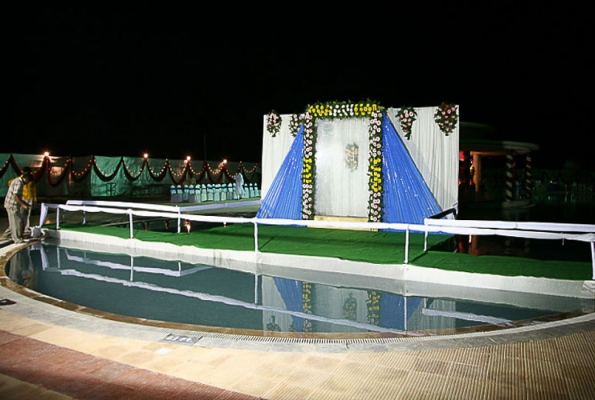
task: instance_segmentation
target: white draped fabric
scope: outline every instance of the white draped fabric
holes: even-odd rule
[[[266,126],[267,119],[266,114],[263,118],[263,144],[261,169],[262,173],[261,188],[261,199],[264,199],[269,188],[284,159],[288,152],[294,139],[289,130],[289,122],[291,118],[291,114],[280,115],[282,120],[280,132],[273,138],[270,132],[267,131]]]
[[[415,109],[418,115],[413,127],[411,138],[407,140],[402,133],[397,116],[399,108],[387,108],[387,114],[397,131],[429,188],[442,209],[447,209],[456,205],[458,201],[458,179],[459,129],[460,121],[454,131],[447,136],[442,132],[434,121],[434,114],[438,107],[421,107]],[[292,114],[283,114],[282,119],[281,129],[274,139],[266,129],[266,116],[263,117],[262,189],[261,198],[264,198],[294,139],[289,130],[289,122]],[[367,163],[364,159],[368,153],[367,140],[365,145],[359,145],[359,169],[363,169],[367,174]],[[366,136],[368,119],[360,119],[361,124],[366,125]],[[365,217],[367,214],[367,196],[362,203],[366,210]],[[317,214],[322,203],[317,202],[315,209]],[[318,184],[314,196],[320,196]],[[367,191],[368,186],[367,181],[362,187]],[[342,120],[334,120],[334,125]],[[317,181],[322,177],[317,175]],[[317,145],[317,152],[321,150]],[[341,151],[345,152],[345,145]]]
[[[440,130],[434,119],[434,114],[438,107],[415,108],[417,114],[417,118],[413,125],[411,137],[408,141],[402,132],[397,115],[399,108],[388,108],[387,113],[389,117],[416,165],[439,205],[444,210],[455,206],[458,201],[458,186],[459,168],[458,164],[459,146],[459,121],[454,131],[447,136]],[[459,105],[457,110],[460,116]]]
[[[369,194],[368,188],[369,122],[367,118],[354,118],[343,120],[317,119],[316,163],[315,200],[314,208],[315,215],[330,216],[367,217],[368,213],[367,209]],[[346,153],[355,153],[357,147],[357,156],[350,165],[346,162]]]

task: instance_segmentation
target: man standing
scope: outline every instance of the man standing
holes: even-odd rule
[[[23,217],[25,222],[24,231],[24,235],[27,236],[31,234],[30,225],[30,219],[33,206],[37,201],[37,193],[35,184],[34,179],[30,179],[29,183],[23,185],[22,200],[29,205],[28,209],[23,211]],[[22,174],[31,174],[32,176],[32,171],[30,167],[26,166],[22,169]]]
[[[243,190],[243,186],[244,182],[242,173],[240,172],[239,172],[234,175],[235,187],[235,199],[240,199],[242,198]]]
[[[28,212],[29,206],[22,198],[23,194],[23,186],[32,181],[32,175],[29,173],[24,173],[22,176],[17,178],[12,181],[7,192],[4,203],[8,215],[9,227],[3,236],[7,237],[9,231],[14,244],[23,243],[23,234],[25,227],[25,216]]]

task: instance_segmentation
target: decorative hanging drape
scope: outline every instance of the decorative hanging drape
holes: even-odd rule
[[[67,177],[78,183],[82,182],[89,178],[92,171],[98,179],[104,182],[110,182],[117,178],[122,167],[126,179],[130,182],[137,182],[146,169],[151,180],[155,182],[163,182],[168,175],[172,184],[179,185],[186,181],[189,176],[193,177],[197,183],[215,183],[234,182],[233,175],[241,173],[246,183],[256,182],[258,178],[258,164],[248,171],[241,161],[235,171],[228,170],[227,166],[224,162],[214,170],[210,167],[210,164],[205,160],[199,173],[193,170],[191,161],[186,161],[179,175],[174,171],[176,167],[171,164],[170,160],[166,159],[162,169],[157,174],[146,158],[142,161],[139,169],[136,173],[123,156],[120,158],[113,169],[107,171],[102,168],[95,156],[91,156],[83,169],[76,165],[73,157],[67,159],[64,164],[57,165],[51,161],[50,157],[45,157],[39,167],[34,170],[34,180],[37,184],[46,175],[47,183],[54,188],[62,184]],[[17,176],[22,174],[22,169],[17,163],[14,156],[10,155],[0,170],[0,180],[11,167]],[[51,171],[56,167],[60,170],[59,175]]]
[[[282,299],[285,304],[286,310],[290,311],[303,312],[304,307],[303,304],[303,286],[302,282],[278,277],[273,277],[273,280]],[[301,332],[304,326],[304,319],[296,316],[292,316],[294,330]]]
[[[262,218],[301,219],[301,200],[302,192],[301,177],[303,166],[303,159],[302,155],[303,143],[303,126],[299,131],[293,143],[261,204],[257,217]]]
[[[383,121],[384,141],[383,164],[384,190],[384,222],[397,223],[424,224],[424,218],[440,213],[442,210],[427,185],[389,119],[387,118]]]

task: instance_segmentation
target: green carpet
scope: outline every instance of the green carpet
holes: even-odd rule
[[[398,232],[376,232],[259,225],[259,250],[263,252],[328,257],[379,264],[402,264],[405,257],[405,234]],[[589,280],[592,276],[592,264],[587,262],[555,261],[546,261],[515,257],[501,256],[477,256],[466,254],[436,251],[431,247],[447,240],[450,236],[442,235],[429,235],[428,241],[430,249],[426,254],[423,250],[424,234],[410,233],[409,261],[411,265],[436,268],[447,270],[510,276],[526,276],[576,280]],[[252,224],[233,224],[226,227],[219,226],[209,229],[197,230],[190,233],[174,233],[138,230],[134,230],[134,238],[150,242],[162,242],[203,248],[248,251],[254,251],[254,229]],[[85,226],[63,223],[60,229],[114,236],[121,238],[129,238],[129,227]]]

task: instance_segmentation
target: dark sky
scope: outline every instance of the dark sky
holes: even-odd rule
[[[561,165],[571,158],[593,167],[590,151],[593,128],[593,28],[586,5],[569,10],[567,5],[476,8],[443,8],[434,14],[428,9],[377,8],[349,13],[298,12],[280,9],[266,17],[258,7],[242,10],[224,4],[218,12],[184,8],[132,6],[15,6],[8,18],[4,58],[8,105],[1,152],[36,153],[47,150],[56,155],[81,155],[136,156],[148,151],[153,157],[202,159],[206,149],[207,159],[261,162],[262,116],[273,109],[280,113],[302,112],[308,104],[320,101],[373,99],[388,107],[437,105],[444,101],[460,104],[462,120],[494,125],[501,139],[537,143],[542,149],[533,164]]]

